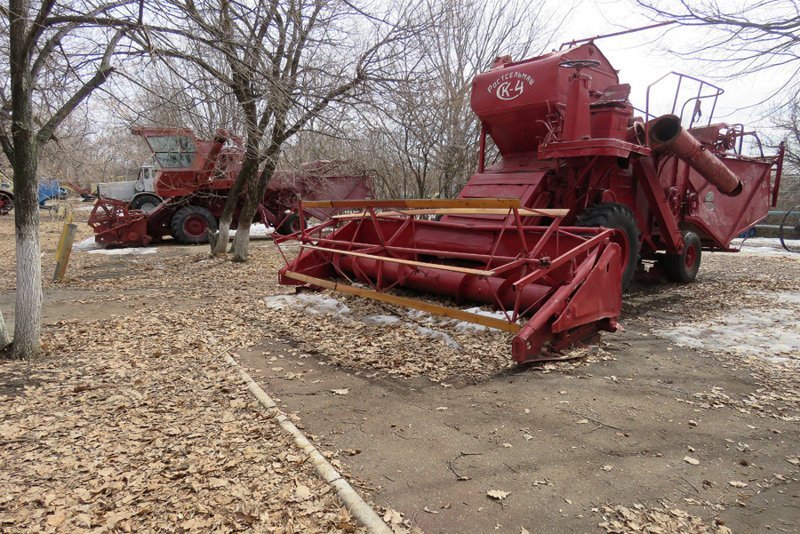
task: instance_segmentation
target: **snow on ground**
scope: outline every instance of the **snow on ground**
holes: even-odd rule
[[[746,308],[706,321],[690,323],[680,323],[669,329],[656,332],[661,336],[671,340],[679,345],[700,349],[744,355],[755,355],[777,363],[791,362],[800,365],[800,295],[780,291],[771,300],[771,305],[763,307],[750,309]]]
[[[456,331],[463,333],[473,333],[482,332],[487,330],[490,328],[479,324],[462,321],[456,321],[455,326]],[[486,317],[503,320],[508,320],[506,315],[502,310],[492,311],[485,310],[479,307],[475,307],[464,309],[463,311]],[[509,316],[512,314],[509,311]]]
[[[250,228],[250,237],[262,237],[270,235],[275,231],[274,228],[265,225],[260,223],[253,223]],[[235,235],[236,231],[234,230],[230,232],[231,237]]]
[[[322,294],[301,293],[294,295],[278,295],[266,297],[265,302],[269,308],[274,309],[292,308],[316,315],[343,315],[350,314],[351,311],[349,307],[336,299],[327,297]]]
[[[99,249],[103,248],[101,244],[96,243],[94,237],[89,237],[78,243],[73,245],[73,250],[80,251],[87,251]]]
[[[354,316],[350,307],[335,298],[328,297],[323,294],[300,293],[296,295],[280,295],[265,297],[266,306],[272,309],[281,309],[288,308],[302,311],[311,315],[330,315],[346,321],[359,321],[372,325],[390,327],[401,326],[412,330],[422,336],[437,340],[452,348],[461,349],[461,345],[448,334],[435,328],[439,323],[429,314],[416,310],[409,310],[405,315],[414,322],[404,321],[399,317],[391,315],[372,315],[361,317]]]
[[[102,245],[95,242],[94,237],[89,237],[74,245],[73,246],[73,250],[87,252],[91,254],[112,255],[140,255],[156,253],[158,249],[153,247],[137,247],[110,249],[105,249]]]
[[[98,249],[88,250],[88,253],[92,254],[111,255],[115,256],[120,255],[143,255],[156,253],[158,249],[153,247],[131,247],[129,248],[105,249]]]
[[[786,239],[785,242],[792,252],[788,251],[782,247],[779,239],[775,238],[763,238],[734,239],[731,243],[731,248],[739,248],[741,253],[757,255],[762,255],[791,257],[800,259],[800,239]]]

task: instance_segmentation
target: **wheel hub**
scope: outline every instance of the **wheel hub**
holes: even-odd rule
[[[186,234],[193,238],[199,238],[204,237],[208,224],[204,217],[197,215],[188,216],[184,223],[184,230]]]

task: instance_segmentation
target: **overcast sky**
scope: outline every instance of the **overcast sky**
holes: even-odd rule
[[[631,99],[636,107],[644,109],[645,91],[648,85],[670,71],[677,71],[707,80],[723,88],[726,92],[720,97],[715,116],[715,120],[732,123],[741,122],[752,125],[759,122],[765,125],[769,122],[767,105],[755,105],[774,93],[781,83],[780,73],[772,72],[730,80],[721,79],[723,74],[710,72],[709,66],[699,61],[694,61],[679,57],[667,51],[669,47],[687,50],[697,41],[697,34],[706,30],[672,26],[668,32],[661,28],[618,37],[598,40],[597,44],[615,68],[619,70],[620,82],[632,84]],[[616,32],[624,29],[644,26],[652,23],[631,0],[609,1],[574,0],[577,7],[569,14],[561,30],[558,42]]]

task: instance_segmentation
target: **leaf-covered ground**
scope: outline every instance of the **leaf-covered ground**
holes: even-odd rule
[[[301,385],[321,389],[327,399],[350,399],[358,392],[319,376],[323,370],[338,368],[378,384],[392,379],[401,390],[418,378],[453,388],[437,388],[449,393],[465,383],[484,384],[510,374],[509,337],[502,333],[464,329],[462,324],[326,292],[304,301],[289,287],[277,285],[276,271],[284,262],[269,239],[251,244],[252,260],[245,265],[208,257],[206,247],[159,246],[146,254],[104,255],[75,250],[64,283],[52,284],[53,255],[62,223],[45,219],[42,230],[45,301],[43,338],[46,357],[34,364],[0,362],[0,531],[107,529],[126,530],[247,530],[285,532],[352,531],[358,527],[287,437],[263,413],[219,354],[275,343],[298,357],[291,369],[275,354],[260,355],[280,380],[297,385],[299,398],[309,394]],[[769,314],[776,306],[773,293],[800,291],[800,263],[795,258],[707,255],[698,285],[642,285],[626,296],[622,324],[654,338],[676,327],[700,339],[707,324],[720,324],[733,312]],[[773,362],[720,343],[701,348],[727,369],[746,369],[757,387],[733,391],[718,385],[667,394],[698,414],[727,408],[787,425],[799,418],[798,365],[792,361]],[[725,532],[724,525],[703,522],[671,505],[641,508],[627,502],[596,507],[606,531]],[[624,336],[606,336],[600,345],[572,353],[580,359],[541,365],[531,372],[570,374],[583,368],[588,379],[624,351]],[[14,258],[13,219],[0,217],[0,302],[7,319],[13,321]],[[380,512],[399,531],[410,521],[394,510]],[[784,463],[796,471],[797,450],[786,450]],[[80,223],[78,243],[90,236],[89,228]],[[331,445],[333,465],[348,471]],[[761,489],[753,481],[742,491],[757,494]],[[300,409],[298,426],[312,415]],[[355,481],[356,488],[368,491],[374,486]],[[774,332],[785,326],[775,314]],[[422,516],[439,517],[435,510],[423,510]],[[630,380],[598,375],[597,380]],[[312,303],[327,298],[325,307]]]
[[[186,257],[162,267],[138,264],[128,258],[109,272],[110,257],[75,253],[66,284],[58,288],[46,281],[46,292],[86,289],[81,298],[46,303],[46,314],[61,314],[66,318],[46,324],[43,334],[45,355],[36,362],[0,362],[0,528],[3,532],[96,530],[137,531],[164,530],[298,532],[355,531],[358,526],[292,441],[252,398],[235,371],[225,364],[220,353],[259,338],[264,329],[250,309],[236,309],[237,292],[203,281],[181,276],[181,265],[193,259]],[[0,278],[3,290],[13,289],[13,219],[0,219]],[[44,221],[42,228],[45,279],[61,223]],[[215,262],[221,279],[231,263]]]

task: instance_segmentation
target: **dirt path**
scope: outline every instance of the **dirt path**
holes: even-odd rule
[[[206,258],[199,248],[170,247],[149,263],[133,261],[129,258],[75,253],[69,279],[58,287],[46,282],[42,358],[32,363],[0,361],[0,528],[4,532],[55,531],[190,531],[349,532],[362,531],[293,441],[250,395],[237,372],[225,363],[220,353],[242,344],[253,344],[262,326],[249,327],[247,314],[223,318],[213,305],[208,289],[182,281],[177,267]],[[13,291],[0,291],[0,307],[13,318]],[[231,308],[237,296],[222,294],[213,300]],[[47,223],[43,229],[44,249],[49,247]],[[221,272],[227,268],[223,261],[215,263]]]
[[[686,337],[697,336],[727,322],[730,313],[743,311],[754,317],[777,315],[782,294],[797,294],[800,260],[710,254],[701,283],[688,286],[638,286],[627,298],[624,332],[608,336],[581,361],[518,369],[494,364],[500,338],[476,336],[485,344],[484,372],[470,362],[483,356],[481,348],[455,349],[438,339],[438,354],[408,326],[389,325],[388,338],[395,340],[388,347],[368,319],[378,312],[369,305],[337,297],[350,311],[324,314],[334,304],[305,301],[305,315],[300,306],[278,309],[274,338],[240,357],[258,371],[264,383],[329,447],[341,451],[354,474],[376,488],[375,501],[401,511],[425,532],[588,532],[604,522],[610,530],[640,521],[639,506],[666,531],[724,531],[723,524],[737,532],[796,532],[800,508],[799,361],[771,363],[739,347],[714,342],[712,351],[679,346],[668,337],[680,325]],[[788,328],[786,335],[800,347],[800,329],[778,319],[766,333],[758,321],[742,334],[769,348],[771,355],[800,357],[800,350],[775,346],[766,334]],[[463,344],[465,339],[445,323],[429,323]],[[330,333],[334,341],[320,347],[307,341]],[[502,502],[486,496],[492,489],[510,493]],[[416,355],[400,365],[387,365],[410,351]],[[679,514],[692,513],[697,524]],[[346,388],[346,396],[331,393]],[[364,349],[381,344],[378,351]]]
[[[268,241],[253,245],[253,261],[242,266],[208,258],[203,247],[160,247],[152,254],[119,257],[75,252],[66,284],[45,283],[45,340],[60,362],[77,362],[73,370],[46,363],[36,389],[71,417],[86,421],[80,407],[96,396],[97,410],[107,418],[117,414],[119,397],[141,374],[155,404],[125,399],[155,428],[156,406],[171,396],[187,394],[176,385],[180,376],[191,376],[202,393],[174,425],[182,440],[214,433],[215,424],[233,424],[214,448],[239,459],[236,485],[211,489],[209,479],[200,480],[202,491],[180,493],[181,483],[164,485],[164,499],[205,506],[212,495],[230,495],[230,487],[249,487],[248,505],[269,502],[259,480],[244,477],[245,466],[266,468],[271,482],[282,488],[310,487],[321,507],[307,529],[349,528],[338,506],[299,465],[273,478],[271,462],[287,446],[251,415],[251,405],[230,409],[217,385],[228,380],[213,359],[216,349],[236,341],[239,359],[298,422],[377,505],[398,511],[387,515],[430,532],[577,532],[631,530],[637,524],[684,532],[761,532],[795,532],[800,510],[800,402],[796,356],[798,304],[791,299],[800,292],[800,261],[793,258],[709,254],[697,285],[641,285],[625,298],[624,332],[606,336],[575,361],[518,369],[508,361],[508,337],[387,307],[327,294],[293,296],[291,289],[276,284],[275,271],[282,261]],[[126,473],[172,472],[140,460],[166,450],[143,448],[139,458],[123,452],[103,456],[117,485]],[[67,481],[91,484],[96,470],[93,466],[72,478],[51,477],[35,483],[75,500],[74,506],[90,506],[64,489]],[[13,277],[0,277],[0,310],[13,316]],[[90,376],[97,376],[119,395],[74,390]],[[51,500],[29,524],[45,525],[64,502]],[[151,507],[152,513],[131,516],[122,525],[155,526],[136,518],[164,518],[165,508]],[[100,492],[103,504],[88,514],[99,522],[117,501]],[[261,460],[250,462],[243,449],[268,438]],[[57,425],[47,436],[49,440],[79,439]],[[217,524],[237,528],[256,527],[228,518],[220,510]],[[48,251],[57,235],[55,223],[43,230]],[[14,406],[21,382],[15,380],[4,409]],[[303,504],[285,493],[288,513],[295,514]],[[0,249],[0,272],[9,273],[9,253]],[[35,453],[18,450],[4,459],[8,466],[22,454],[44,454],[42,446]],[[117,496],[139,499],[147,496],[124,487]],[[128,437],[109,430],[110,443],[123,444]],[[187,447],[199,454],[205,442],[189,440]],[[42,503],[22,500],[28,512]],[[304,530],[307,524],[294,522],[289,530]],[[71,517],[61,527],[82,525]],[[241,446],[227,443],[244,435]],[[213,512],[199,519],[215,521]]]

